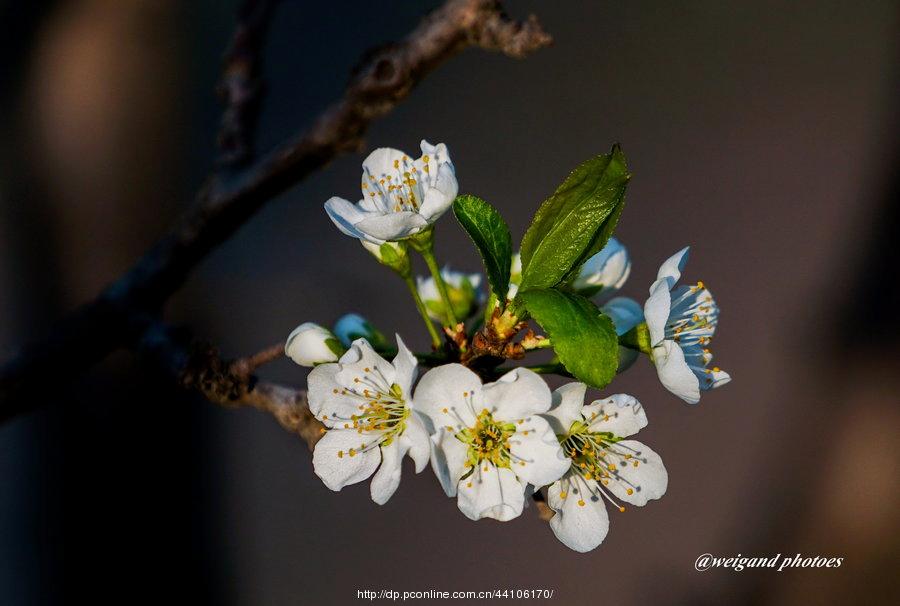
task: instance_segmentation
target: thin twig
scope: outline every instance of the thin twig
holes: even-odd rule
[[[60,322],[44,340],[27,348],[0,370],[0,423],[37,405],[44,398],[35,397],[34,390],[49,384],[59,385],[87,370],[115,349],[139,343],[147,327],[146,316],[156,316],[168,298],[181,287],[189,273],[215,248],[230,237],[270,200],[324,166],[337,155],[361,148],[363,134],[372,121],[390,111],[437,65],[470,45],[518,57],[549,44],[551,40],[533,17],[523,23],[509,20],[496,0],[450,0],[426,17],[403,41],[371,53],[357,70],[342,97],[325,110],[305,132],[234,176],[214,174],[203,187],[191,209],[133,267],[95,299]],[[45,381],[49,374],[55,381]]]
[[[284,343],[280,342],[269,347],[253,355],[235,360],[230,365],[231,372],[237,375],[249,378],[256,369],[277,359],[285,355]]]
[[[309,411],[305,391],[281,385],[258,381],[252,373],[254,369],[283,355],[283,344],[275,345],[251,356],[229,362],[221,358],[218,351],[209,344],[190,342],[190,336],[160,322],[149,321],[138,347],[139,354],[154,360],[154,365],[168,373],[183,387],[197,391],[210,401],[229,408],[250,406],[273,415],[282,427],[303,439],[311,450],[325,428]]]

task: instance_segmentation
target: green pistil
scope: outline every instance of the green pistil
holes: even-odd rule
[[[483,463],[490,463],[499,468],[511,468],[511,457],[509,439],[516,431],[515,423],[502,423],[495,421],[488,410],[484,409],[478,416],[474,427],[463,429],[454,436],[468,446],[468,452],[466,466],[471,468],[467,475],[471,474],[477,466]]]

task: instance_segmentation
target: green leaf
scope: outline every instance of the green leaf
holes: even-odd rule
[[[550,338],[557,356],[566,369],[579,380],[593,387],[601,388],[609,384],[614,377],[618,366],[618,340],[612,321],[606,316],[589,300],[579,295],[554,289],[539,289],[521,292],[517,297]]]
[[[454,213],[458,221],[469,235],[481,254],[491,288],[501,301],[505,301],[509,286],[512,245],[509,229],[502,217],[491,205],[476,196],[463,195],[457,197],[453,204]]]
[[[575,169],[537,211],[522,241],[521,254],[523,271],[520,291],[536,288],[549,288],[573,280],[586,260],[603,248],[613,231],[623,208],[626,188],[630,176],[627,171],[625,157],[618,145],[614,145],[610,153],[592,158]]]

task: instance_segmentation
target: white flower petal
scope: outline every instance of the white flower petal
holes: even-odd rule
[[[438,166],[437,178],[432,187],[426,190],[423,203],[419,211],[430,223],[436,221],[452,204],[458,193],[458,185],[453,165],[446,163]]]
[[[408,349],[398,333],[395,335],[398,351],[392,362],[395,372],[395,382],[400,386],[405,398],[409,401],[412,397],[412,386],[415,380],[417,373],[417,360],[413,353]]]
[[[617,437],[627,437],[635,434],[641,429],[647,426],[648,422],[646,414],[640,402],[632,396],[627,394],[615,394],[603,400],[597,400],[584,407],[584,415],[585,419],[591,420],[589,427],[591,432],[608,432],[613,434]]]
[[[485,406],[480,378],[473,372],[460,364],[446,364],[430,370],[423,376],[416,388],[414,398],[415,408],[429,418],[432,424],[431,431],[444,431],[447,426],[455,428],[469,427],[473,425],[477,416]]]
[[[395,439],[388,445],[381,447],[382,461],[378,470],[374,475],[370,487],[371,500],[380,505],[385,504],[399,487],[402,473],[402,459],[408,446],[400,440]]]
[[[409,447],[409,454],[416,466],[416,473],[420,473],[427,466],[431,452],[431,441],[422,418],[417,411],[412,410],[407,420],[405,429],[400,438],[408,443]]]
[[[362,165],[363,169],[363,183],[370,181],[367,177],[371,176],[378,180],[384,175],[393,175],[398,171],[395,167],[395,162],[401,165],[405,162],[411,165],[412,160],[403,151],[392,148],[376,148],[367,156]],[[365,187],[363,192],[365,196]]]
[[[664,281],[670,290],[677,282],[687,262],[689,254],[689,247],[685,247],[663,262],[658,271],[657,278],[657,282]]]
[[[340,231],[347,235],[358,238],[362,238],[363,234],[356,226],[357,223],[369,215],[357,206],[342,198],[338,197],[331,197],[325,204],[325,211]]]
[[[616,498],[636,506],[644,506],[649,500],[660,499],[667,491],[668,474],[659,455],[643,443],[633,440],[623,440],[608,448],[607,460],[616,465],[617,469],[610,474],[609,483],[603,487],[611,492]],[[627,459],[624,455],[630,455]]]
[[[357,414],[361,399],[353,394],[344,394],[344,385],[338,381],[337,376],[341,368],[339,364],[332,363],[316,366],[309,374],[307,380],[307,393],[308,405],[311,413],[328,427],[341,427],[346,423],[352,424],[351,416]]]
[[[510,451],[513,456],[511,464],[514,472],[520,479],[539,487],[544,486],[560,478],[571,466],[570,460],[565,457],[555,434],[547,421],[540,416],[535,415],[521,425],[516,425],[516,431],[510,438]]]
[[[633,299],[625,297],[617,297],[612,299],[602,306],[602,311],[613,321],[617,335],[620,336],[626,333],[642,321],[644,317],[644,313],[642,308],[638,302]]]
[[[339,491],[345,486],[363,481],[374,473],[381,459],[380,449],[376,446],[365,450],[362,445],[365,438],[352,429],[334,429],[327,432],[316,444],[313,456],[314,471],[323,481],[328,488],[334,491]]]
[[[399,211],[381,215],[372,214],[355,224],[355,228],[370,239],[383,240],[397,240],[405,238],[422,230],[428,223],[419,213],[408,211]]]
[[[713,369],[708,369],[708,373],[702,378],[700,378],[700,386],[702,390],[709,390],[720,387],[731,381],[730,375],[725,371]]]
[[[658,376],[663,385],[671,392],[691,404],[696,404],[700,400],[699,379],[686,363],[683,351],[674,341],[666,340],[659,345],[653,348],[652,353]]]
[[[508,521],[521,514],[524,504],[525,486],[509,468],[497,468],[492,465],[478,467],[472,475],[458,484],[458,507],[469,519],[476,520],[487,517],[502,521]]]
[[[651,291],[651,293],[644,306],[644,315],[649,331],[652,346],[656,346],[660,344],[665,337],[665,328],[669,318],[671,303],[671,295],[669,287],[665,281],[656,281]]]
[[[562,385],[552,393],[552,408],[543,415],[557,434],[566,434],[574,422],[582,420],[582,409],[587,386],[579,381]]]
[[[337,382],[341,383],[343,387],[362,393],[364,389],[374,392],[389,393],[392,385],[397,382],[397,374],[393,366],[383,358],[374,350],[366,339],[357,339],[351,345],[347,352],[339,360],[341,368],[336,377]],[[409,398],[411,394],[403,393],[403,398]]]
[[[431,452],[431,462],[432,468],[447,496],[452,497],[457,496],[457,487],[461,477],[469,470],[466,466],[468,447],[455,437],[453,433],[445,430],[436,432],[431,438],[432,445]]]
[[[531,370],[519,367],[509,371],[495,382],[484,385],[483,389],[485,406],[492,411],[493,418],[503,421],[513,421],[527,417],[533,414],[540,414],[549,410],[551,403],[551,394],[549,388],[542,378]]]
[[[605,505],[602,499],[583,489],[587,484],[583,479],[574,479],[570,474],[563,479],[554,483],[548,488],[548,505],[557,513],[550,521],[551,528],[558,539],[572,550],[583,553],[593,550],[603,542],[609,530],[609,520]],[[580,483],[582,490],[577,489]],[[597,485],[592,479],[591,484]]]
[[[603,285],[602,293],[610,293],[621,288],[629,276],[631,269],[631,262],[626,248],[615,238],[610,238],[602,250],[588,259],[580,270],[577,277],[571,285],[577,290]]]

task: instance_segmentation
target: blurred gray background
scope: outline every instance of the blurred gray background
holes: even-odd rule
[[[182,392],[125,352],[115,355],[38,412],[0,427],[0,604],[32,604],[183,601],[223,604],[343,604],[356,602],[356,589],[459,590],[536,587],[555,589],[556,601],[628,604],[829,604],[897,602],[900,391],[895,240],[898,223],[898,5],[894,2],[530,2],[506,3],[514,17],[536,12],[556,43],[521,62],[471,49],[438,69],[399,108],[371,128],[364,153],[346,156],[276,200],[201,266],[170,304],[170,317],[218,344],[227,356],[244,355],[284,338],[300,321],[332,322],[345,311],[363,312],[376,324],[423,349],[429,344],[400,282],[330,224],[321,206],[330,195],[357,196],[361,161],[371,148],[390,145],[414,152],[421,138],[448,143],[463,192],[478,194],[502,210],[518,242],[534,210],[576,164],[621,142],[634,175],[617,235],[630,249],[635,269],[623,293],[642,299],[662,260],[688,243],[693,247],[685,278],[707,283],[723,309],[713,353],[735,380],[691,408],[664,391],[645,360],[613,384],[643,401],[651,423],[639,437],[663,456],[671,479],[664,499],[611,517],[611,531],[601,548],[583,556],[565,549],[531,508],[511,523],[468,522],[427,471],[417,478],[409,465],[399,491],[384,508],[370,502],[367,482],[333,494],[314,476],[307,447],[255,410],[225,410]],[[0,353],[3,359],[125,270],[181,211],[210,168],[220,111],[213,93],[237,2],[153,0],[2,3],[4,62],[0,110]],[[285,2],[277,10],[266,51],[267,92],[258,141],[265,150],[303,127],[342,90],[351,69],[365,49],[403,36],[435,2]],[[820,555],[846,558],[840,569],[695,572],[694,559],[704,552],[723,556]],[[478,270],[480,259],[449,215],[438,224],[437,254],[456,269]],[[302,386],[305,371],[284,360],[263,370],[266,377]]]

